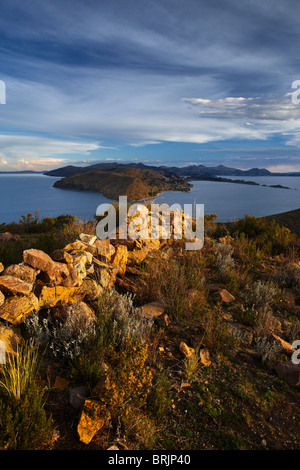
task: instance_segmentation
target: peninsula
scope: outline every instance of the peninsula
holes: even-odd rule
[[[156,196],[164,191],[189,191],[192,186],[185,178],[163,172],[155,171],[149,169],[131,168],[126,168],[116,171],[103,171],[93,170],[82,173],[77,173],[59,180],[54,183],[54,187],[62,189],[96,192],[100,193],[109,199],[117,200],[120,194],[127,196],[128,200],[133,201],[144,200]]]

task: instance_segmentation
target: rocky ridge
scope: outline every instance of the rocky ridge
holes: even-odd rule
[[[60,250],[55,250],[50,256],[40,250],[28,249],[23,252],[23,262],[5,268],[0,262],[0,340],[5,343],[6,353],[15,353],[17,345],[22,339],[20,328],[26,319],[35,313],[50,309],[62,318],[65,310],[70,309],[92,320],[95,315],[91,304],[105,291],[116,287],[122,291],[135,293],[136,285],[132,277],[137,274],[139,265],[147,258],[160,251],[162,256],[167,256],[168,250],[174,241],[157,239],[120,240],[99,240],[96,236],[81,233],[77,239]],[[80,411],[80,418],[78,424],[78,435],[81,442],[88,444],[103,425],[107,417],[104,410],[98,410],[99,403],[84,396],[83,390],[73,390],[70,399]],[[141,314],[161,322],[165,326],[169,326],[170,320],[165,313],[164,298],[140,307]],[[299,366],[290,362],[275,365],[274,369],[280,378],[293,386],[300,386]],[[222,285],[210,284],[208,289],[214,299],[219,302],[229,304],[236,299]],[[290,356],[295,351],[292,346],[281,338],[277,330],[270,335],[270,339],[278,344],[284,353]],[[252,343],[251,329],[241,328],[238,323],[233,324],[230,314],[225,320],[241,333],[242,329],[248,346]],[[179,348],[185,357],[191,357],[196,351],[182,341]],[[210,354],[208,348],[202,348],[200,357],[206,367],[211,365]],[[102,417],[95,422],[91,417],[96,406],[98,415]],[[57,383],[58,388],[64,385]]]

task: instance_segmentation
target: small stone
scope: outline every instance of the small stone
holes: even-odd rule
[[[163,327],[161,328],[168,327],[171,323],[171,321],[168,315],[167,314],[163,314],[155,318],[155,322],[159,325],[157,326]]]
[[[71,389],[70,391],[69,398],[69,402],[72,407],[76,409],[80,409],[83,407],[84,403],[87,398],[89,394],[89,388],[85,385],[81,385],[83,386],[78,386]]]
[[[235,299],[236,298],[225,289],[220,289],[220,290],[213,294],[215,299],[225,303],[230,303],[234,301]]]
[[[206,348],[202,348],[204,349],[200,349],[199,355],[200,359],[200,361],[203,365],[207,366],[207,367],[211,365],[210,354],[208,349]]]
[[[106,419],[106,407],[104,404],[94,400],[86,399],[84,403],[83,409],[81,413],[80,418],[77,429],[78,434],[80,441],[86,444],[89,444],[97,432],[102,428],[105,423]]]
[[[56,375],[54,386],[52,386],[56,389],[63,390],[69,385],[70,381],[68,379],[57,376]]]
[[[192,348],[188,346],[182,341],[180,344],[180,349],[185,356],[185,357],[189,358],[190,357],[194,354],[195,354],[195,350]]]
[[[289,354],[294,354],[292,353],[296,351],[295,350],[290,343],[287,342],[278,336],[274,334],[272,334],[271,337],[282,349],[284,353]]]

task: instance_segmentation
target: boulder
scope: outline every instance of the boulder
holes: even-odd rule
[[[107,238],[108,239],[102,239],[104,240],[98,239],[94,242],[94,246],[99,247],[109,247],[111,243],[111,240]]]
[[[62,250],[57,249],[51,254],[51,258],[56,261],[63,262],[64,262],[67,264],[71,264],[73,260],[72,256],[66,251],[61,249]]]
[[[95,435],[104,425],[108,415],[105,404],[95,400],[86,399],[82,410],[77,428],[77,430],[80,441],[86,444],[89,444]]]
[[[0,318],[6,321],[15,325],[19,324],[29,315],[34,311],[39,311],[39,301],[36,296],[31,292],[28,296],[14,296],[10,298],[6,299],[5,303],[0,307]]]
[[[151,238],[147,239],[143,239],[143,244],[150,250],[159,250],[160,246],[160,240],[157,238]]]
[[[163,300],[159,300],[143,305],[141,308],[142,314],[147,318],[151,319],[155,317],[157,317],[164,314],[165,310],[165,303]]]
[[[68,264],[67,267],[68,267],[69,275],[64,279],[60,282],[60,285],[66,287],[78,287],[82,284],[82,280],[81,277],[78,276],[76,268],[73,266]]]
[[[5,298],[4,294],[0,291],[0,306],[4,304],[5,300]]]
[[[0,261],[0,274],[4,269],[4,267],[2,263]]]
[[[97,240],[97,236],[93,236],[88,234],[81,233],[79,236],[79,239],[84,243],[88,245],[93,245],[96,240]]]
[[[70,252],[74,250],[80,250],[84,251],[86,247],[86,244],[79,240],[76,240],[76,241],[69,244],[64,247],[63,250],[67,252]]]
[[[233,337],[237,339],[240,344],[244,347],[250,346],[252,344],[254,337],[254,333],[252,328],[245,325],[240,324],[234,321],[229,321],[225,318],[228,331]]]
[[[64,304],[73,303],[76,301],[76,293],[78,288],[74,287],[54,286],[55,287],[45,286],[37,286],[36,290],[36,294],[38,298],[39,308],[49,308]]]
[[[12,294],[10,295],[20,294],[27,295],[31,292],[33,287],[32,284],[30,284],[16,277],[9,275],[4,275],[0,276],[0,290],[5,293]]]
[[[40,274],[39,279],[41,279],[45,284],[52,285],[58,285],[65,279],[69,276],[69,270],[66,264],[55,261],[53,261],[53,266],[46,271],[44,271]]]
[[[11,241],[16,239],[16,236],[9,232],[2,232],[4,233],[0,233],[0,241]]]
[[[23,252],[23,259],[26,264],[36,269],[38,269],[42,271],[46,271],[50,270],[54,268],[54,263],[50,256],[43,252],[43,251],[36,249],[28,249]]]
[[[107,260],[105,261],[110,261],[112,257],[115,253],[115,247],[111,244],[104,244],[100,243],[99,244],[100,240],[97,240],[93,246],[96,247],[97,251],[97,256],[99,257],[103,257]]]
[[[6,324],[0,324],[0,342],[2,341],[5,346],[5,353],[8,354],[16,354],[17,352],[17,348],[20,343],[22,340],[22,336],[19,327],[4,325]]]
[[[126,245],[117,245],[115,248],[115,253],[112,258],[111,261],[112,264],[118,267],[118,274],[122,276],[125,275],[128,256],[128,250]]]
[[[52,311],[52,316],[59,319],[63,321],[67,319],[67,318],[71,316],[76,317],[76,326],[74,325],[74,334],[80,334],[80,331],[84,330],[87,324],[90,324],[96,321],[96,317],[95,313],[92,308],[88,306],[85,302],[80,301],[72,304],[65,304]]]
[[[110,275],[108,270],[104,269],[98,269],[97,272],[97,279],[98,283],[105,289],[108,288],[108,287],[110,283]]]
[[[88,265],[92,264],[93,258],[92,254],[86,251],[82,250],[72,250],[70,253],[72,257],[72,263],[71,263],[75,268],[76,269],[78,278],[82,281],[86,276],[86,265]]]
[[[97,284],[94,280],[86,278],[79,287],[72,287],[56,286],[52,287],[48,286],[36,286],[36,294],[38,298],[40,308],[48,308],[57,307],[66,304],[71,304],[82,301],[85,299],[88,301],[92,301],[98,298],[102,291],[101,286]]]
[[[11,265],[4,270],[3,274],[5,274],[16,277],[17,278],[30,284],[34,284],[36,280],[37,275],[40,273],[40,270],[37,270],[31,267],[24,264],[25,263],[21,263],[19,264],[15,264]]]
[[[86,278],[83,282],[80,287],[76,289],[76,294],[77,300],[82,300],[86,299],[88,301],[93,301],[97,299],[100,295],[103,290],[100,285],[97,284],[95,280]]]
[[[286,354],[293,354],[294,351],[295,353],[295,350],[290,343],[287,342],[280,337],[274,334],[271,335],[271,340],[272,340],[281,347],[282,351]]]
[[[284,362],[280,363],[275,366],[275,370],[279,378],[284,381],[290,385],[298,387],[300,387],[300,364],[295,364],[292,362]]]
[[[136,249],[132,251],[128,251],[128,262],[131,264],[140,264],[147,256],[150,250],[147,246],[145,246],[140,249]]]

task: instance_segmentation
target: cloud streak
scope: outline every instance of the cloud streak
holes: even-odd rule
[[[1,6],[0,29],[0,79],[6,82],[7,104],[0,107],[0,124],[3,135],[0,139],[1,159],[12,164],[24,160],[40,158],[62,158],[75,161],[88,153],[92,159],[119,158],[130,158],[131,151],[140,150],[141,158],[147,159],[147,147],[156,147],[158,160],[170,160],[170,156],[163,154],[163,143],[185,144],[201,144],[243,140],[248,142],[265,141],[280,135],[282,147],[300,147],[300,106],[292,105],[290,97],[292,80],[298,79],[300,15],[296,15],[298,3],[293,0],[278,2],[274,0],[221,1],[177,0],[113,0],[109,2],[71,0],[44,2],[33,0],[28,5],[20,0],[10,0]]]

